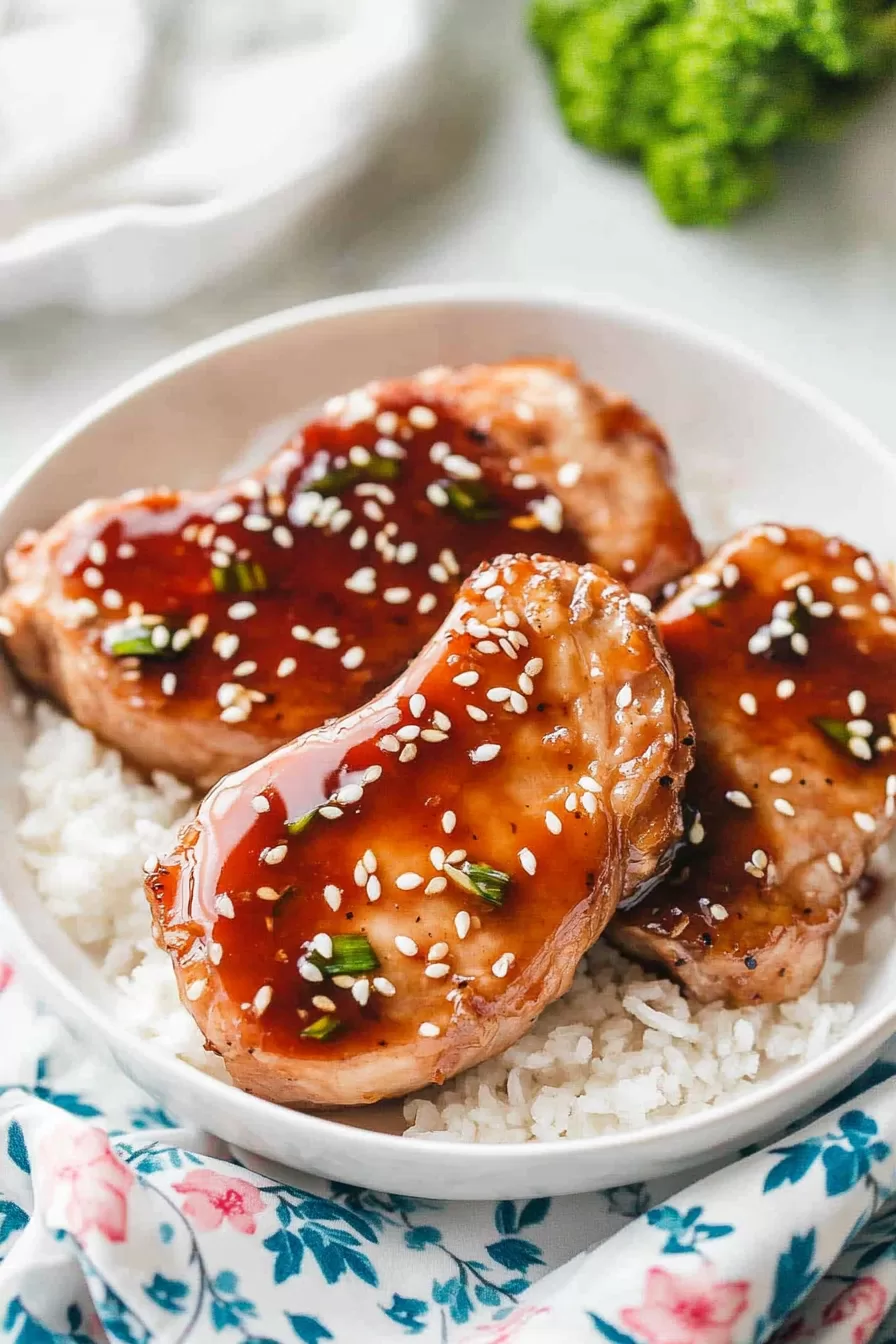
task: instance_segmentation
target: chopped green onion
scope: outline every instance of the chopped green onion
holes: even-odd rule
[[[103,646],[105,651],[115,657],[135,656],[168,659],[180,657],[185,650],[172,648],[170,636],[161,648],[153,642],[152,631],[159,626],[148,626],[139,621],[130,620],[107,627],[103,634]]]
[[[448,497],[450,507],[465,521],[476,522],[493,520],[501,516],[501,511],[497,503],[483,484],[478,481],[464,481],[442,480],[437,483],[443,488]]]
[[[309,959],[329,976],[342,975],[354,975],[378,969],[380,963],[366,935],[362,934],[337,934],[332,937],[333,950],[331,958],[326,959],[318,952],[311,953]]]
[[[400,464],[397,460],[384,458],[371,454],[369,462],[362,466],[353,464],[340,468],[334,468],[320,477],[309,482],[307,488],[316,491],[322,495],[339,495],[348,487],[367,477],[377,480],[394,480],[399,476],[401,469]]]
[[[302,1037],[321,1041],[326,1040],[340,1029],[343,1024],[339,1019],[329,1013],[318,1018],[300,1033]]]
[[[256,562],[247,562],[239,561],[227,567],[212,567],[211,578],[214,589],[219,593],[231,593],[235,592],[248,593],[263,591],[269,586],[264,568]]]
[[[825,736],[838,745],[847,748],[852,735],[849,730],[846,721],[825,717],[813,717],[811,721]]]
[[[319,811],[319,807],[315,807],[309,811],[293,820],[286,823],[286,829],[289,834],[295,836],[302,834],[313,821]]]
[[[509,874],[483,864],[464,862],[460,868],[445,863],[443,871],[455,884],[468,893],[476,895],[497,907],[503,905],[507,888],[511,880]]]

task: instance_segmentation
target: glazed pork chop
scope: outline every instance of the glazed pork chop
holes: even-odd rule
[[[639,591],[652,593],[697,561],[699,549],[670,482],[669,458],[658,430],[632,405],[581,382],[571,364],[537,361],[429,371],[415,378],[379,383],[335,400],[256,476],[206,492],[136,491],[117,500],[87,502],[43,534],[25,534],[6,559],[11,584],[0,597],[0,632],[23,677],[58,698],[77,720],[146,768],[162,768],[204,786],[329,718],[355,708],[390,682],[438,628],[464,575],[486,557],[504,550],[547,549],[563,558],[598,561]]]
[[[869,557],[844,542],[809,531],[765,525],[736,536],[690,578],[658,615],[658,626],[694,720],[698,755],[686,792],[692,812],[688,843],[676,859],[675,874],[633,907],[617,914],[608,933],[625,952],[668,968],[701,1001],[724,999],[733,1004],[786,1001],[811,987],[822,967],[827,941],[841,922],[848,888],[857,882],[870,856],[892,830],[896,796],[896,618],[889,589]]]
[[[600,933],[619,901],[652,873],[681,830],[679,793],[691,761],[690,723],[652,620],[626,589],[597,567],[521,555],[502,557],[475,571],[439,632],[400,678],[361,710],[300,738],[216,785],[184,832],[173,857],[149,860],[146,884],[156,939],[171,955],[182,1000],[238,1085],[275,1102],[304,1105],[355,1105],[436,1083],[508,1047],[569,985],[578,959]]]

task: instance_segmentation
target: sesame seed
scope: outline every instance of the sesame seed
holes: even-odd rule
[[[421,731],[419,725],[413,724],[409,724],[401,727],[397,730],[395,734],[399,741],[405,742],[414,740],[419,736]]]
[[[852,620],[861,618],[863,614],[863,607],[854,604],[843,605],[840,609],[840,614],[843,619]],[[885,628],[887,628],[885,620],[880,623]]]
[[[428,429],[434,428],[437,423],[437,416],[431,408],[423,405],[415,405],[410,408],[407,414],[408,423],[415,427],[413,428]]]
[[[435,506],[439,508],[445,508],[450,502],[449,496],[445,489],[437,483],[433,482],[428,485],[426,489],[426,495],[428,500]]]
[[[748,715],[753,716],[757,715],[758,707],[756,697],[751,693],[745,692],[740,695],[738,702],[741,709]]]
[[[573,791],[566,796],[564,805],[566,811],[571,813],[575,811],[579,805],[577,796]]]
[[[319,808],[319,815],[326,819],[331,820],[340,818],[343,815],[341,807],[331,805],[327,805]]]
[[[441,941],[432,945],[427,954],[427,960],[431,962],[443,959],[449,950],[449,946],[447,942]]]
[[[318,952],[325,960],[331,959],[333,954],[333,947],[332,938],[327,933],[318,933],[311,941],[309,945],[313,950]]]
[[[268,865],[273,866],[279,864],[287,856],[288,848],[286,844],[282,843],[263,852],[262,857],[263,861]]]
[[[192,642],[192,636],[189,628],[180,628],[173,633],[171,641],[171,646],[176,653],[182,651]]]
[[[395,995],[396,991],[394,984],[385,977],[378,976],[373,979],[373,988],[380,994],[386,997],[391,997]]]
[[[689,842],[696,845],[701,844],[705,838],[705,829],[699,817],[691,825],[688,835]]]
[[[443,732],[433,729],[424,729],[421,734],[421,740],[429,742],[437,742],[447,740],[447,734]]]
[[[885,788],[886,797],[891,797],[896,796],[896,775],[891,774],[887,778]]]
[[[424,895],[437,894],[445,890],[447,883],[447,879],[442,876],[436,876],[429,880],[424,889]]]
[[[853,716],[858,717],[864,714],[866,707],[867,701],[865,693],[860,690],[852,690],[847,697],[847,701],[850,712]]]
[[[257,671],[257,662],[250,660],[244,660],[234,667],[233,671],[233,675],[239,677],[249,676],[253,674]]]
[[[298,965],[299,975],[305,980],[311,983],[319,983],[323,981],[323,974],[320,968],[312,962],[302,958]]]
[[[766,868],[768,864],[768,855],[763,849],[757,849],[752,852],[751,859],[752,863],[760,869]]]
[[[332,980],[333,986],[343,989],[351,989],[354,983],[354,977],[350,975],[333,975]]]
[[[844,867],[841,856],[835,852],[829,852],[826,857],[828,865],[835,874],[839,875],[843,875]]]
[[[393,434],[398,427],[399,420],[397,414],[393,411],[382,411],[377,416],[375,420],[375,426],[379,433],[387,436]]]
[[[386,734],[378,739],[377,744],[380,750],[392,753],[399,752],[400,748],[400,744],[397,738],[391,734]]]
[[[369,566],[365,566],[358,569],[344,581],[345,588],[358,594],[365,595],[373,594],[376,587],[376,572],[374,568]]]
[[[406,763],[415,759],[417,752],[417,748],[416,744],[412,742],[408,742],[402,748],[398,758],[400,763]]]
[[[615,700],[617,707],[622,708],[626,708],[631,704],[633,696],[632,688],[630,684],[626,683],[621,688],[616,695]]]
[[[276,674],[279,678],[283,678],[292,674],[296,669],[298,664],[296,659],[292,657],[285,657],[280,661],[276,670]]]
[[[311,638],[312,642],[322,648],[331,649],[338,647],[340,640],[337,630],[333,627],[321,627],[312,634]]]
[[[634,592],[630,594],[630,600],[632,604],[638,611],[648,615],[652,610],[652,604],[649,598],[644,594]]]
[[[230,919],[234,918],[235,912],[231,898],[225,894],[220,894],[215,899],[215,911],[222,917]]]
[[[750,800],[744,792],[739,790],[726,791],[725,797],[727,801],[740,808],[747,810],[752,809],[752,804]]]
[[[425,976],[429,978],[438,979],[442,978],[450,973],[450,966],[445,963],[436,962],[427,965],[424,971]]]
[[[479,673],[475,671],[467,671],[456,676],[452,679],[454,683],[464,688],[469,688],[476,684],[479,679]]]
[[[323,891],[324,900],[331,909],[336,911],[340,908],[341,902],[342,890],[337,886],[333,884],[326,884]]]
[[[257,613],[257,609],[254,603],[247,601],[242,601],[233,604],[228,610],[228,614],[232,620],[245,620],[250,618]]]
[[[368,979],[362,977],[356,980],[350,991],[353,998],[361,1007],[365,1006],[369,1000],[370,986]]]
[[[445,861],[445,852],[443,848],[439,846],[435,846],[430,849],[429,858],[432,865],[436,870],[441,870]]]
[[[740,572],[737,565],[729,562],[724,565],[721,574],[722,585],[727,589],[733,588],[737,583],[740,576]]]
[[[533,677],[537,676],[543,669],[543,661],[539,656],[531,659],[525,664],[524,671],[528,676]]]
[[[417,604],[417,611],[421,614],[427,614],[433,610],[438,604],[438,600],[434,593],[426,593],[422,595]]]
[[[601,786],[590,776],[584,775],[578,779],[578,786],[584,790],[593,793],[601,793]]]
[[[709,912],[713,919],[720,921],[725,920],[728,916],[727,908],[717,903],[713,903],[709,908]]]
[[[397,950],[403,955],[410,957],[416,956],[419,950],[416,941],[405,935],[396,935],[394,939],[394,944]]]
[[[852,755],[858,759],[869,761],[872,759],[872,749],[866,738],[855,736],[848,739],[848,749]]]
[[[559,468],[557,474],[557,480],[559,485],[565,488],[570,488],[577,484],[581,476],[583,468],[581,463],[577,462],[569,461],[562,464]]]
[[[85,585],[91,588],[100,588],[104,582],[104,578],[101,572],[97,569],[93,567],[89,567],[84,570],[82,577]]]
[[[409,891],[415,889],[423,884],[423,878],[418,874],[414,872],[404,872],[395,881],[396,887],[400,890],[405,890]]]
[[[481,763],[488,762],[496,758],[500,752],[501,748],[499,744],[489,743],[484,743],[479,746],[469,753],[472,763]]]
[[[778,767],[770,772],[769,777],[771,782],[782,784],[787,784],[792,780],[793,772],[790,767]]]
[[[207,982],[206,977],[192,981],[186,991],[186,997],[191,1001],[196,1001],[202,995],[206,988]]]
[[[382,889],[380,881],[376,874],[371,874],[368,878],[366,884],[366,894],[369,902],[375,902],[380,898]]]
[[[325,1013],[334,1012],[336,1008],[334,1001],[325,995],[315,995],[312,999],[312,1005],[320,1011]]]
[[[162,649],[168,646],[170,642],[170,633],[164,625],[157,625],[153,627],[150,636],[150,641],[153,647],[157,649]]]
[[[884,592],[877,592],[871,598],[871,604],[874,610],[881,614],[889,611],[892,604],[890,599]]]
[[[515,959],[513,952],[505,952],[492,964],[492,973],[499,978],[505,978]]]
[[[307,626],[296,624],[291,629],[291,633],[292,637],[301,642],[310,640],[311,633]]]
[[[547,828],[552,834],[556,835],[561,833],[563,828],[561,819],[552,811],[548,810],[545,814],[545,823]]]
[[[348,670],[353,670],[359,667],[364,661],[366,654],[363,647],[355,645],[346,650],[341,659],[342,666]]]
[[[474,705],[465,705],[466,711],[470,718],[477,722],[485,722],[488,718],[487,712],[479,707]]]
[[[777,525],[768,525],[763,529],[763,533],[767,540],[776,545],[783,546],[787,540],[787,534],[784,528]]]
[[[847,594],[855,592],[858,588],[858,584],[855,579],[850,576],[835,576],[831,582],[831,586],[832,590],[838,593]]]
[[[497,703],[503,702],[509,699],[511,693],[509,689],[504,687],[495,687],[487,690],[487,699]]]
[[[755,656],[764,653],[771,647],[771,635],[768,627],[762,627],[751,636],[748,642],[748,651]]]
[[[441,823],[442,829],[445,834],[450,834],[454,831],[456,823],[456,814],[450,810],[442,813]]]
[[[102,596],[102,601],[105,606],[110,609],[116,610],[121,608],[123,604],[123,598],[120,592],[114,589],[106,589]]]
[[[454,924],[458,938],[462,940],[466,938],[471,926],[471,917],[467,911],[461,910],[455,915]]]
[[[363,796],[363,786],[353,783],[344,786],[338,790],[335,796],[336,802],[343,806],[350,805],[360,801]]]
[[[852,814],[853,821],[859,829],[867,833],[874,833],[876,829],[876,824],[873,817],[867,813],[855,810]]]
[[[776,798],[773,803],[775,810],[781,814],[793,818],[796,814],[794,807],[789,801],[783,798]]]
[[[525,871],[531,875],[535,874],[537,866],[536,858],[530,849],[525,847],[519,851],[518,856]]]
[[[592,793],[584,793],[582,796],[582,805],[585,811],[591,816],[595,815],[598,807],[597,800]]]
[[[175,693],[177,682],[176,674],[172,672],[167,672],[161,677],[160,687],[163,694],[170,697]]]
[[[369,847],[365,852],[360,861],[363,868],[366,873],[372,873],[376,871],[378,866],[378,862],[376,856]]]
[[[807,636],[801,632],[797,632],[791,636],[790,643],[792,650],[800,656],[805,656],[809,650],[809,642]]]
[[[421,1037],[430,1038],[438,1037],[441,1033],[438,1025],[426,1021],[421,1023],[418,1029],[418,1033]]]
[[[792,679],[783,679],[777,683],[776,694],[779,699],[785,700],[791,698],[795,691],[796,685]]]
[[[409,706],[411,713],[415,718],[420,718],[426,707],[426,698],[422,694],[416,693],[410,697]]]
[[[226,723],[240,723],[245,721],[248,716],[246,709],[234,704],[224,708],[219,716],[221,720]]]

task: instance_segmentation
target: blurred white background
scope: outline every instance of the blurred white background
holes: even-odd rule
[[[113,316],[42,306],[0,322],[0,474],[5,476],[73,413],[152,361],[221,328],[306,299],[359,289],[428,281],[490,280],[571,286],[661,308],[737,337],[823,388],[896,444],[896,87],[879,97],[839,144],[794,152],[786,162],[777,199],[724,232],[678,231],[662,218],[639,174],[586,153],[566,139],[538,58],[525,39],[522,0],[431,0],[438,28],[427,63],[406,83],[396,79],[388,126],[358,164],[350,185],[342,185],[277,242],[245,257],[210,288],[157,312]]]

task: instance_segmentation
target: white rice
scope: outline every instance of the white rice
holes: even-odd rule
[[[711,1106],[770,1078],[776,1071],[816,1056],[844,1032],[854,1013],[853,1003],[831,999],[844,966],[831,955],[819,983],[796,1003],[738,1009],[690,1004],[673,981],[647,972],[601,943],[581,962],[569,993],[544,1013],[527,1035],[502,1055],[404,1103],[409,1134],[467,1141],[516,1142],[584,1137],[632,1129]],[[170,776],[156,774],[150,786],[122,764],[120,755],[45,705],[36,706],[36,731],[20,778],[27,808],[18,830],[24,856],[47,908],[98,963],[119,995],[121,1020],[139,1034],[201,1069],[225,1078],[219,1059],[204,1049],[202,1036],[179,1001],[169,960],[152,942],[140,871],[144,856],[169,850],[192,805],[190,790]],[[890,920],[885,941],[877,925],[869,932],[868,946],[888,946],[894,934]],[[837,944],[858,929],[853,903]]]

